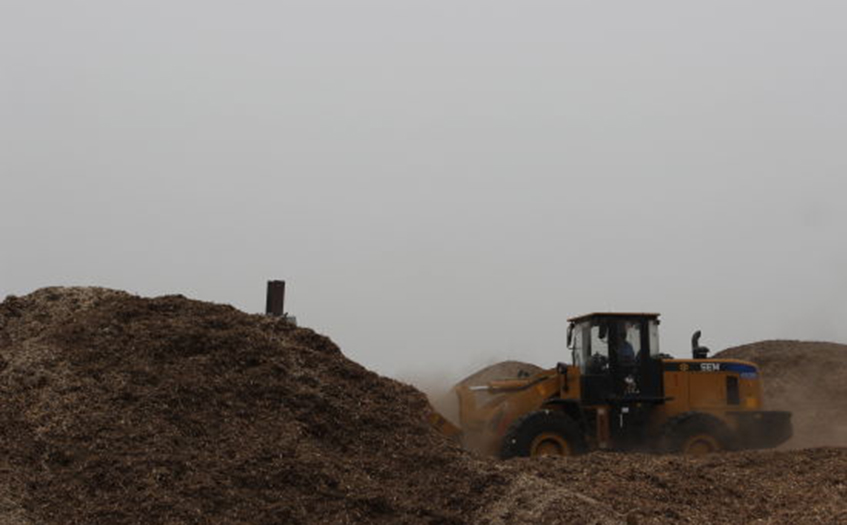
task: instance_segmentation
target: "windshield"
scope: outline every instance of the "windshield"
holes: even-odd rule
[[[606,369],[610,354],[610,340],[609,327],[617,331],[612,337],[612,341],[617,341],[617,357],[621,365],[630,366],[636,362],[645,346],[649,347],[651,357],[657,357],[659,353],[658,336],[658,321],[652,320],[646,323],[638,321],[624,321],[609,323],[595,319],[573,324],[571,330],[572,335],[571,343],[574,364],[589,373],[598,373]],[[648,332],[643,335],[642,331]]]
[[[629,366],[634,365],[636,358],[639,354],[641,347],[641,327],[640,323],[632,322],[625,322],[620,325],[621,337],[617,353],[618,361],[623,365]]]

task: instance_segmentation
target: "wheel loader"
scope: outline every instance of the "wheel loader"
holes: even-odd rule
[[[454,389],[459,401],[458,428],[438,414],[433,414],[432,423],[446,434],[462,441],[466,447],[503,458],[520,456],[573,455],[596,449],[665,452],[698,455],[724,450],[776,447],[792,436],[790,412],[763,410],[761,376],[755,364],[741,360],[708,358],[708,349],[699,345],[699,331],[692,337],[692,359],[675,359],[659,352],[659,313],[594,313],[569,319],[567,346],[572,352],[572,364],[559,363],[554,369],[519,371],[513,377],[477,382],[472,379],[458,384]]]

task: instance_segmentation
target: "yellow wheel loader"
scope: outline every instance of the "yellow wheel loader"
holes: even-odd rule
[[[763,410],[761,376],[755,364],[734,359],[708,359],[708,349],[699,345],[699,331],[692,337],[692,359],[674,359],[659,353],[659,314],[641,313],[595,313],[570,319],[567,341],[573,357],[571,366],[560,362],[554,369],[521,373],[514,377],[474,384],[473,380],[462,382],[454,388],[459,400],[459,428],[435,413],[433,423],[444,432],[461,440],[469,448],[505,458],[520,456],[573,455],[596,449],[674,452],[699,455],[722,450],[775,447],[792,437],[792,429],[789,412]]]

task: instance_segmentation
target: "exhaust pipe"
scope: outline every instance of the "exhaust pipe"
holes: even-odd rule
[[[272,280],[267,282],[266,309],[266,314],[275,317],[284,317],[285,281],[276,280]]]
[[[693,359],[707,359],[710,350],[706,347],[700,346],[699,344],[699,340],[701,336],[701,331],[697,330],[692,337],[692,355]]]

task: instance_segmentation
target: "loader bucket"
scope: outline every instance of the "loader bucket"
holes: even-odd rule
[[[531,397],[530,404],[536,404],[534,393],[526,391],[526,386],[547,380],[551,371],[546,371],[534,365],[513,361],[506,361],[484,368],[456,384],[452,390],[458,402],[458,427],[439,414],[430,418],[431,423],[444,434],[453,439],[458,439],[465,448],[487,455],[499,455],[501,436],[515,415],[512,408],[528,403],[522,398]],[[513,401],[519,401],[515,407],[511,407]]]

